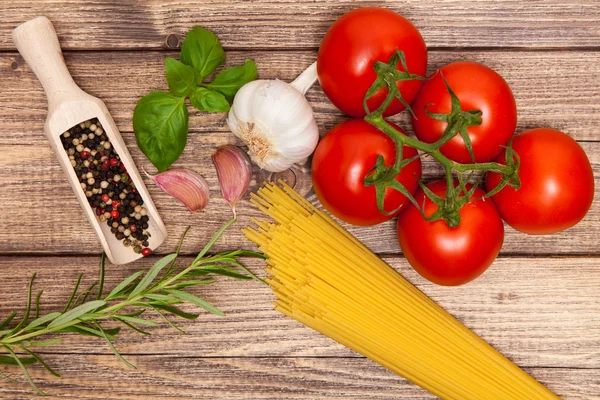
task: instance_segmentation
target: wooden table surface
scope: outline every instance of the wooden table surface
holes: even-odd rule
[[[514,91],[519,111],[518,131],[543,125],[563,130],[578,140],[589,155],[600,188],[600,3],[596,0],[471,0],[409,0],[367,1],[261,0],[247,1],[3,0],[0,9],[0,311],[0,317],[24,308],[28,276],[38,273],[37,287],[45,289],[42,311],[55,311],[65,302],[79,272],[85,272],[84,282],[96,280],[101,248],[70,189],[42,132],[47,109],[42,87],[14,48],[10,34],[15,26],[38,15],[46,15],[54,22],[72,75],[84,90],[106,101],[139,168],[154,169],[137,148],[130,121],[136,101],[150,90],[165,90],[163,57],[176,56],[185,31],[198,24],[217,33],[228,53],[228,65],[250,57],[257,62],[260,78],[290,80],[315,60],[318,45],[329,25],[346,11],[360,5],[382,5],[406,15],[421,31],[430,49],[429,71],[456,60],[474,60],[487,64],[504,76]],[[123,355],[139,367],[134,371],[119,362],[102,341],[72,336],[41,353],[64,377],[57,380],[39,367],[31,368],[35,379],[52,395],[80,399],[156,399],[179,398],[216,399],[432,399],[431,395],[329,339],[273,311],[271,290],[254,282],[242,283],[224,280],[195,292],[227,311],[227,317],[203,315],[196,321],[181,323],[190,335],[181,335],[165,326],[151,329],[151,338],[127,332],[115,343]],[[550,236],[529,237],[508,228],[501,256],[479,280],[459,288],[444,288],[428,283],[412,270],[400,253],[392,222],[371,228],[349,229],[396,269],[490,343],[565,399],[600,399],[600,189],[587,218],[571,230]],[[189,255],[201,248],[209,236],[231,216],[221,195],[209,156],[219,144],[238,143],[225,126],[225,115],[192,112],[187,149],[174,166],[194,169],[208,178],[212,199],[205,211],[194,215],[150,183],[148,187],[171,235],[158,253],[172,252],[185,226],[192,226],[183,251]],[[308,94],[322,133],[344,119],[316,85]],[[31,397],[31,391],[16,369],[2,368],[19,383],[0,381],[0,398],[18,399]],[[314,201],[308,165],[279,174]],[[152,262],[146,260],[123,266],[108,266],[107,288]],[[218,250],[250,246],[234,228],[216,246]],[[239,207],[238,229],[257,213],[245,199]],[[428,178],[441,174],[439,168],[426,159],[424,172]],[[251,189],[272,175],[256,170]],[[394,118],[408,129],[406,114]],[[255,262],[250,264],[257,271],[262,266]]]

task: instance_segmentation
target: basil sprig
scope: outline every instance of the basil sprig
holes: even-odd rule
[[[257,78],[257,67],[251,59],[247,59],[244,64],[222,70],[211,82],[206,82],[206,78],[225,62],[226,55],[216,35],[210,31],[196,26],[187,35],[182,45],[180,54],[181,62],[168,56],[165,60],[165,73],[170,93],[161,91],[155,91],[147,94],[138,101],[133,114],[133,126],[138,145],[142,151],[160,172],[167,170],[181,155],[186,145],[188,133],[188,111],[185,101],[189,96],[190,104],[200,111],[211,112],[228,112],[235,95],[243,85]]]

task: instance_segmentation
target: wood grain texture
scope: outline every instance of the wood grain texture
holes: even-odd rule
[[[345,12],[360,6],[378,5],[397,11],[409,19],[418,27],[429,46],[480,47],[576,47],[597,46],[600,38],[600,26],[596,23],[600,17],[600,6],[595,0],[553,0],[518,2],[510,0],[474,0],[466,4],[459,0],[402,1],[344,0],[315,1],[263,0],[248,1],[240,0],[169,0],[104,1],[88,0],[48,0],[36,2],[25,0],[4,2],[0,20],[0,49],[14,49],[9,34],[15,26],[38,15],[47,15],[56,25],[64,49],[161,49],[178,46],[183,36],[194,25],[201,25],[216,32],[225,46],[233,48],[316,48],[330,25]]]
[[[600,86],[600,67],[597,52],[572,51],[562,52],[542,51],[520,52],[492,51],[432,51],[429,55],[429,73],[453,61],[471,60],[483,63],[499,72],[510,85],[516,98],[519,114],[518,131],[533,127],[548,126],[564,130],[579,140],[600,140]],[[104,100],[122,133],[132,133],[132,115],[136,102],[144,95],[153,90],[167,90],[164,72],[164,58],[168,56],[179,57],[177,52],[77,52],[66,54],[66,62],[76,82],[87,92]],[[0,81],[4,84],[0,95],[0,144],[25,144],[38,140],[46,117],[46,100],[40,84],[18,53],[0,54]],[[260,79],[279,79],[291,81],[316,59],[316,51],[230,51],[228,55],[228,65],[242,64],[245,58],[252,58],[256,61]],[[190,132],[202,134],[201,139],[191,136],[190,140],[218,140],[228,131],[225,122],[225,114],[207,114],[190,110]],[[308,98],[314,109],[320,129],[323,134],[335,124],[346,119],[328,100],[317,84],[308,93]],[[411,128],[406,111],[394,119],[407,129]]]
[[[315,399],[339,400],[348,399],[393,400],[433,400],[438,398],[366,359],[312,358],[205,358],[191,356],[182,358],[159,356],[137,356],[129,358],[139,369],[130,370],[111,355],[91,355],[47,356],[46,359],[57,367],[63,378],[55,378],[36,367],[32,368],[32,374],[37,383],[50,394],[49,398],[73,398],[89,400],[136,399],[274,400]],[[565,400],[600,400],[600,369],[526,368],[527,372],[546,385]],[[14,400],[35,399],[26,383],[20,379],[17,383],[5,382],[0,386],[0,398]],[[17,377],[14,369],[4,369],[9,375]]]
[[[33,252],[43,254],[99,254],[101,248],[93,230],[85,218],[52,151],[42,138],[38,146],[12,146],[0,145],[0,207],[0,253],[13,254]],[[210,235],[232,217],[230,208],[222,197],[214,168],[209,158],[217,146],[234,141],[233,135],[222,135],[208,138],[198,135],[190,139],[184,154],[175,165],[184,168],[189,168],[205,176],[209,185],[211,198],[207,207],[203,211],[192,215],[185,207],[162,191],[145,176],[144,181],[167,227],[169,235],[157,253],[173,252],[185,227],[191,225],[186,253],[200,250]],[[600,237],[597,233],[597,227],[600,222],[600,202],[596,201],[583,221],[571,229],[554,235],[530,236],[515,231],[507,226],[503,254],[600,254]],[[372,227],[346,227],[376,253],[400,253],[394,220]],[[273,175],[255,170],[250,190],[255,191],[265,179],[284,178],[317,206],[318,202],[312,190],[309,165]],[[247,194],[237,207],[239,222],[215,248],[252,248],[252,244],[244,239],[239,229],[249,224],[251,218],[264,216],[249,203]],[[600,142],[587,142],[582,144],[593,165],[596,182],[596,198],[600,198]],[[139,170],[152,171],[153,167],[136,146],[132,135],[123,136]],[[427,157],[424,161],[425,178],[441,177],[444,173],[436,163]]]
[[[427,282],[414,271],[402,257],[384,257],[389,264],[483,338],[519,365],[531,367],[600,368],[598,353],[600,345],[600,276],[597,272],[599,258],[499,258],[481,278],[461,288],[441,287]],[[220,317],[204,313],[195,321],[181,321],[180,326],[190,334],[182,335],[152,316],[161,327],[149,329],[154,334],[148,338],[127,330],[115,343],[122,354],[129,355],[159,355],[211,357],[358,357],[355,353],[324,336],[274,311],[272,303],[274,298],[269,288],[256,282],[243,282],[220,278],[217,284],[191,290],[222,309],[228,315]],[[97,278],[99,261],[97,257],[0,257],[1,314],[0,318],[13,311],[22,312],[26,297],[25,287],[29,276],[38,272],[35,289],[44,289],[42,313],[54,312],[64,306],[79,272],[86,273],[81,287],[87,287]],[[47,353],[78,354],[111,354],[105,343],[94,338],[69,336],[60,344],[42,350]],[[149,267],[153,261],[147,260],[124,266],[109,266],[107,270],[106,290],[110,289],[123,279],[139,269]],[[248,260],[247,265],[258,274],[262,272],[262,262]],[[185,307],[190,312],[194,307]]]
[[[0,253],[97,253],[100,248],[91,228],[81,216],[81,211],[42,133],[46,105],[42,89],[27,66],[20,64],[12,70],[12,62],[19,62],[16,55],[1,55],[0,77],[6,84],[0,95],[0,200]],[[600,105],[600,66],[595,60],[595,53],[574,51],[559,57],[554,52],[470,52],[463,55],[452,52],[432,52],[431,69],[462,58],[478,60],[492,66],[504,75],[513,88],[520,111],[519,130],[540,126],[549,126],[565,130],[579,139],[595,141],[600,139],[600,114],[594,112]],[[162,64],[164,55],[160,53],[74,53],[67,55],[67,62],[77,82],[87,91],[105,100],[120,129],[138,167],[150,171],[154,169],[137,147],[131,131],[131,115],[137,99],[150,90],[166,88]],[[228,207],[221,197],[210,156],[217,146],[228,143],[240,143],[227,131],[224,114],[204,114],[192,110],[190,121],[192,129],[185,152],[174,166],[190,168],[205,175],[210,185],[212,198],[206,211],[190,217],[186,209],[147,181],[152,196],[171,234],[161,252],[171,251],[185,226],[192,224],[189,250],[198,250],[206,236],[231,217]],[[550,236],[528,237],[508,229],[504,249],[505,254],[596,254],[600,252],[600,237],[594,229],[600,220],[600,210],[597,201],[584,221],[569,231]],[[235,64],[247,57],[255,57],[262,77],[290,80],[314,60],[315,52],[257,52],[231,52],[230,63]],[[392,221],[374,228],[351,228],[352,232],[378,253],[399,253]],[[315,110],[322,133],[345,118],[331,106],[317,86],[308,93]],[[313,200],[309,171],[305,165],[275,176],[284,177]],[[597,142],[582,143],[594,166],[596,179],[600,178],[600,146]],[[238,231],[229,234],[223,247],[247,246]],[[259,214],[244,200],[240,206],[241,224],[246,224],[250,216]],[[433,162],[425,162],[427,177],[438,176],[441,171]],[[253,188],[272,175],[256,171]],[[406,127],[410,127],[405,113],[396,120]]]

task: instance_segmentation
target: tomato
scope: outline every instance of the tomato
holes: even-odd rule
[[[546,128],[538,128],[521,133],[514,138],[512,146],[520,158],[520,166],[518,174],[522,185],[518,191],[511,187],[506,187],[492,197],[502,217],[510,226],[519,231],[530,234],[549,234],[564,230],[578,223],[586,214],[592,203],[594,195],[594,178],[592,168],[584,151],[576,141],[562,131]],[[486,186],[489,192],[500,182],[501,176],[496,173],[487,173]],[[505,156],[503,152],[496,161],[505,164]]]
[[[423,218],[419,210],[411,203],[400,215],[398,221],[398,239],[403,252],[411,266],[425,278],[440,285],[453,286],[464,284],[478,277],[493,263],[501,248],[504,236],[504,225],[492,201],[482,199],[486,192],[477,187],[470,201],[459,210],[460,218],[460,225],[451,229],[444,220],[429,222]],[[414,196],[418,204],[424,204],[424,212],[428,217],[439,209],[425,194],[421,188]],[[430,190],[441,198],[445,198],[447,183],[443,181],[436,181],[426,185]]]
[[[323,40],[318,53],[317,68],[320,84],[330,101],[343,112],[354,117],[362,117],[366,115],[363,105],[364,96],[377,77],[374,67],[376,61],[387,63],[397,49],[403,51],[409,72],[425,77],[427,65],[427,52],[425,42],[417,29],[410,21],[390,10],[373,7],[354,9],[341,17],[330,27]],[[423,82],[418,80],[398,82],[398,87],[404,99],[410,104],[414,99]],[[368,102],[369,110],[375,110],[384,100],[388,92],[386,88],[381,88]],[[385,113],[385,116],[396,114],[405,108],[396,98]],[[398,70],[404,70],[399,62]]]
[[[363,120],[349,120],[336,126],[321,140],[313,156],[312,165],[313,186],[319,200],[328,211],[342,220],[355,225],[373,225],[391,219],[394,215],[384,215],[378,209],[376,199],[376,191],[374,186],[364,186],[363,179],[375,165],[378,156],[383,155],[385,166],[390,166],[395,162],[396,154],[394,142],[383,133]],[[418,182],[421,177],[421,160],[417,159],[404,167],[396,180],[405,186],[410,193],[414,193],[418,187]],[[407,204],[409,200],[399,192],[387,187],[384,204],[385,210],[390,211]],[[404,159],[417,155],[416,150],[404,146],[403,153]],[[397,130],[401,129],[394,125]]]
[[[444,77],[460,101],[462,110],[480,110],[482,123],[478,126],[468,126],[467,130],[476,162],[487,162],[497,156],[513,135],[516,127],[517,115],[516,103],[510,88],[504,79],[493,70],[481,64],[473,62],[457,62],[442,67],[425,82],[412,106],[414,114],[412,122],[417,138],[427,143],[433,143],[441,139],[448,122],[433,119],[424,112],[447,114],[452,110],[451,97],[444,82]],[[472,163],[471,157],[461,135],[457,135],[439,149],[449,158],[460,163]]]

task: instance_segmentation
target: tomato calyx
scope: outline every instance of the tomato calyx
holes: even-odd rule
[[[388,95],[384,101],[374,113],[381,115],[390,105],[394,98],[398,100],[412,113],[410,106],[402,96],[396,82],[415,80],[426,80],[422,76],[415,74],[409,72],[405,57],[404,52],[397,49],[387,63],[376,61],[374,64],[374,68],[377,75],[377,78],[368,90],[363,100],[363,106],[367,114],[371,114],[367,101],[383,88],[388,88]],[[400,62],[404,71],[399,71],[397,67]]]
[[[438,208],[435,212],[428,216],[424,213],[424,206],[418,208],[425,220],[430,222],[434,222],[440,220],[444,220],[450,228],[454,228],[460,225],[460,210],[464,205],[470,201],[479,185],[473,185],[469,189],[466,182],[470,181],[472,174],[465,180],[463,176],[459,173],[458,178],[458,185],[456,188],[453,178],[450,177],[447,188],[445,199],[437,195],[421,182],[418,183],[425,194]]]
[[[377,207],[381,213],[387,216],[395,214],[402,206],[402,205],[393,210],[389,211],[385,211],[385,196],[387,188],[396,190],[402,194],[411,201],[414,205],[418,207],[415,199],[406,187],[401,183],[396,180],[396,176],[401,172],[402,168],[409,164],[421,156],[420,154],[407,159],[403,159],[402,150],[402,146],[397,147],[397,155],[395,164],[390,167],[386,167],[383,156],[378,155],[375,166],[368,172],[363,181],[364,186],[375,186]]]
[[[441,113],[431,113],[426,109],[433,104],[425,105],[425,112],[429,117],[439,121],[445,121],[447,125],[442,136],[436,144],[440,146],[446,143],[459,134],[464,142],[472,161],[475,162],[475,159],[470,138],[467,128],[471,126],[478,126],[482,124],[482,111],[476,109],[464,111],[458,98],[448,83],[444,76],[440,73],[446,87],[451,97],[451,112],[447,114]]]
[[[499,192],[507,186],[509,186],[517,190],[521,187],[521,181],[519,176],[520,158],[518,154],[512,147],[512,139],[506,147],[505,156],[505,160],[506,166],[510,168],[512,172],[503,174],[503,175],[499,183],[490,191],[483,198],[488,198],[494,195]]]

